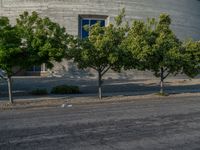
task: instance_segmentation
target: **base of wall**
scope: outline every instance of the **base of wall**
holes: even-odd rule
[[[45,71],[40,72],[42,71],[33,71],[35,72],[31,71],[27,71],[27,73],[26,71],[24,75],[27,76],[40,76],[44,77],[48,76],[49,72]]]

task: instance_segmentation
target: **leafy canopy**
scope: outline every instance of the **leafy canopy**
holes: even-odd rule
[[[8,76],[12,76],[13,72],[12,68],[16,66],[19,66],[21,62],[22,64],[23,59],[21,59],[21,55],[23,54],[23,50],[20,47],[21,43],[21,39],[19,35],[19,33],[15,26],[11,26],[7,17],[1,17],[0,20],[0,68],[5,71]]]
[[[120,68],[120,51],[121,53],[120,45],[122,41],[125,36],[125,27],[123,26],[120,27],[121,23],[122,22],[118,21],[117,25],[110,24],[107,26],[103,26],[103,27],[98,23],[89,28],[89,34],[88,38],[84,39],[80,39],[76,46],[76,48],[72,48],[71,56],[74,58],[74,62],[78,63],[78,67],[83,69],[89,67],[101,72],[103,76],[103,74],[104,74],[111,68],[115,70],[119,70]]]
[[[170,74],[175,74],[181,71],[182,69],[183,64],[182,49],[182,44],[170,28],[171,20],[169,16],[170,15],[162,14],[161,13],[158,24],[156,26],[155,31],[154,31],[156,36],[155,40],[152,45],[152,50],[151,48],[152,53],[149,58],[150,58],[148,62],[150,65],[150,69],[154,72],[156,76],[160,76],[161,70],[162,68],[166,74],[165,74],[164,78],[165,78]]]
[[[185,64],[184,62],[183,72],[190,77],[194,77],[200,74],[200,41],[195,41],[189,40],[184,43],[184,58]]]
[[[161,69],[163,69],[165,73],[165,77],[172,73],[176,74],[177,72],[181,70],[182,59],[181,50],[181,43],[173,32],[170,28],[171,20],[168,14],[161,14],[157,23],[156,18],[148,19],[146,23],[144,21],[136,20],[134,21],[132,26],[129,31],[126,39],[124,40],[123,45],[124,49],[129,57],[128,56],[125,62],[125,69],[135,69],[143,70],[147,69],[153,71],[155,75],[159,77],[161,73]]]
[[[36,12],[32,12],[30,16],[28,12],[24,12],[17,20],[17,28],[20,30],[23,43],[21,44],[23,44],[21,48],[25,50],[24,56],[25,54],[27,58],[23,65],[23,67],[27,68],[33,65],[41,65],[42,63],[46,63],[48,67],[52,68],[53,64],[53,61],[61,61],[65,54],[65,53],[68,49],[69,35],[65,32],[65,28],[60,27],[60,25],[54,22],[53,22],[48,18],[41,18]]]

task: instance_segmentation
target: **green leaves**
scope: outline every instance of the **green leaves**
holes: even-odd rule
[[[169,15],[163,14],[161,14],[159,19],[156,23],[155,18],[151,19],[148,19],[146,23],[142,21],[134,21],[132,26],[125,41],[125,47],[131,55],[129,56],[131,57],[129,58],[141,63],[135,64],[133,64],[132,68],[143,69],[147,69],[152,71],[159,76],[160,72],[161,67],[162,68],[166,68],[165,70],[166,72],[175,73],[180,71],[182,66],[180,64],[179,66],[181,59],[181,43],[174,34],[170,28],[171,19],[170,19]],[[128,67],[126,68],[130,68],[132,67]],[[125,64],[128,65],[130,64]]]
[[[170,26],[171,21],[168,15],[162,14],[161,15],[157,26],[155,29],[155,35],[157,35],[155,40],[153,43],[152,48],[153,52],[149,60],[151,63],[150,69],[158,74],[159,74],[158,70],[161,70],[158,68],[165,68],[165,71],[168,76],[170,74],[168,73],[175,74],[181,71],[182,70],[181,47],[181,43],[172,31],[169,26]]]
[[[123,22],[123,18],[125,17],[125,8],[124,8],[120,11],[119,15],[114,18],[116,25],[116,26],[120,26]]]
[[[64,28],[60,27],[60,25],[51,21],[49,18],[41,18],[36,12],[32,12],[30,16],[28,12],[24,12],[17,20],[17,27],[21,32],[21,36],[23,40],[23,49],[25,49],[28,53],[28,55],[29,59],[27,59],[27,63],[22,67],[27,68],[28,68],[32,65],[40,65],[43,63],[47,63],[53,65],[50,63],[54,60],[57,61],[61,61],[63,57],[65,57],[66,52],[68,49],[68,39],[69,37]]]
[[[78,46],[75,51],[72,48],[72,53],[74,60],[78,65],[81,68],[85,68],[89,67],[99,71],[99,69],[103,72],[108,68],[113,68],[113,69],[117,66],[119,59],[119,55],[118,53],[120,49],[120,45],[125,35],[125,32],[112,24],[109,24],[109,25],[105,27],[101,27],[99,23],[97,23],[89,29],[89,36],[87,39],[79,40]]]
[[[10,25],[9,20],[7,17],[1,17],[0,20],[0,68],[4,70],[7,74],[9,76],[13,75],[12,74],[12,69],[14,66],[18,66],[22,61],[20,58],[22,51],[20,48],[21,42],[21,38],[20,38],[18,30],[14,27]]]
[[[183,73],[184,73],[190,77],[194,77],[198,75],[199,75],[200,71],[200,41],[195,41],[189,40],[184,43],[184,60]]]
[[[187,54],[190,56],[188,56],[184,53],[182,44],[170,28],[171,20],[168,14],[161,14],[158,21],[154,18],[146,20],[147,22],[137,20],[133,22],[132,26],[128,32],[127,36],[123,42],[122,46],[124,50],[124,58],[123,56],[124,69],[129,69],[148,70],[152,71],[156,77],[159,77],[161,82],[160,86],[161,88],[160,92],[163,93],[163,87],[164,81],[170,74],[175,75],[182,72],[184,67],[184,72],[188,74],[191,72],[191,66],[193,66],[195,71],[196,67],[191,62],[187,63],[190,61],[191,53]],[[186,58],[186,57],[188,57],[188,62]],[[195,75],[193,73],[189,75]],[[185,62],[187,65],[184,66]]]
[[[17,24],[14,26],[9,25],[9,19],[5,17],[0,17],[0,68],[4,70],[7,74],[9,83],[9,93],[11,93],[11,76],[15,75],[14,70],[19,69],[17,72],[24,69],[25,70],[35,65],[40,65],[45,63],[47,67],[52,68],[53,66],[53,61],[60,61],[66,56],[69,46],[70,36],[66,33],[64,28],[60,27],[60,25],[51,21],[49,18],[42,18],[34,11],[30,16],[28,12],[23,12],[17,20]],[[9,98],[12,99],[12,93]]]

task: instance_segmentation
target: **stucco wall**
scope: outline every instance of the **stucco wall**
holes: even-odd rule
[[[68,33],[75,35],[78,35],[78,17],[80,14],[103,15],[109,16],[108,21],[112,22],[114,17],[117,15],[122,8],[126,8],[126,19],[130,21],[133,19],[145,19],[148,17],[158,17],[160,13],[165,12],[171,15],[173,20],[172,27],[178,36],[183,40],[189,38],[200,39],[200,0],[0,0],[0,16],[7,16],[11,19],[14,24],[15,18],[24,11],[37,11],[40,15],[49,17],[53,20],[59,23],[67,29]],[[68,62],[64,62],[56,65],[55,70],[59,70],[64,68],[68,70],[70,66],[65,64]],[[72,72],[77,70],[75,68]]]
[[[127,16],[125,17],[129,20],[134,19],[146,19],[146,17],[157,17],[160,13],[164,12],[168,13],[172,16],[173,20],[173,28],[179,37],[183,39],[190,37],[192,37],[196,39],[200,39],[200,0],[0,0],[0,16],[9,16],[14,21],[17,16],[25,10],[31,11],[35,11],[39,12],[42,16],[48,16],[55,21],[66,27],[68,32],[77,36],[78,32],[78,14],[89,14],[108,15],[111,22],[114,16],[116,16],[121,8],[125,7]]]

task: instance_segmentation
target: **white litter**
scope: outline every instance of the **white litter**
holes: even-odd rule
[[[61,107],[61,108],[65,108],[66,106],[66,104],[62,104]]]
[[[69,107],[73,107],[72,106],[71,104],[67,105],[68,104],[63,104],[62,103],[61,108]]]
[[[72,107],[72,105],[67,105],[67,107]]]

